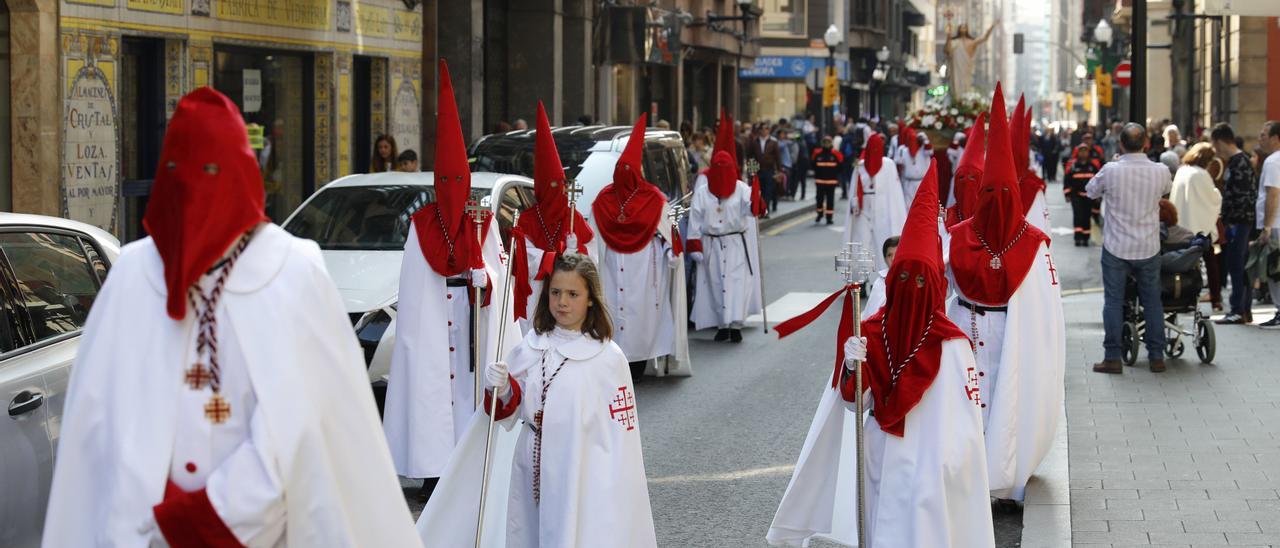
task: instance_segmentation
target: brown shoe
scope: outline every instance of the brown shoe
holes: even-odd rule
[[[1112,374],[1122,374],[1123,368],[1121,361],[1117,360],[1104,360],[1100,362],[1093,364],[1093,371],[1096,372]]]
[[[1150,360],[1149,366],[1150,372],[1164,372],[1166,369],[1165,361],[1161,359]]]

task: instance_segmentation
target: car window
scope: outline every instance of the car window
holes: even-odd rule
[[[529,203],[524,201],[518,185],[512,184],[506,187],[502,192],[500,204],[497,213],[497,217],[503,246],[506,246],[510,239],[516,211],[523,211]]]
[[[523,175],[529,177],[534,176],[535,132],[516,133],[492,136],[476,144],[472,152],[472,172],[481,171]],[[581,171],[583,162],[591,155],[590,150],[597,142],[593,137],[565,132],[554,132],[553,136],[560,159],[567,176],[573,178]]]
[[[109,266],[103,259],[97,248],[88,239],[80,238],[81,245],[98,280],[100,285],[105,281],[108,272]]]
[[[676,184],[670,169],[670,155],[666,153],[666,147],[656,141],[651,141],[645,143],[644,164],[644,175],[647,180],[659,188],[668,197],[672,196]]]
[[[21,326],[21,318],[16,307],[17,300],[15,293],[14,285],[9,277],[7,269],[0,268],[0,354],[9,352],[17,348]]]
[[[296,237],[314,240],[323,250],[402,250],[407,238],[412,215],[425,205],[435,200],[435,188],[419,185],[382,185],[326,188],[322,190],[304,205],[283,227]],[[472,199],[479,200],[490,192],[486,189],[472,188]]]
[[[31,344],[56,336],[77,331],[81,328],[98,293],[100,282],[79,238],[63,234],[36,232],[0,232],[0,248],[11,270],[19,308],[27,319],[25,344]]]

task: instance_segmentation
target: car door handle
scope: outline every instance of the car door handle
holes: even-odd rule
[[[41,393],[33,391],[23,391],[16,396],[10,403],[8,407],[8,413],[10,417],[15,417],[34,411],[42,405],[44,401],[44,397]]]

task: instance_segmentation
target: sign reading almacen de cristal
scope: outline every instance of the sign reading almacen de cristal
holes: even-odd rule
[[[91,64],[80,69],[75,76],[64,103],[64,141],[62,186],[64,215],[69,218],[90,224],[111,232],[115,232],[119,174],[116,111],[111,85],[102,71]]]
[[[332,0],[217,0],[215,13],[216,19],[318,30],[326,30],[330,28]]]

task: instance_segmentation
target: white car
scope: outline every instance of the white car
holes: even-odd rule
[[[329,183],[306,200],[285,222],[283,227],[295,236],[314,240],[319,244],[329,272],[340,292],[365,356],[369,377],[381,405],[394,346],[396,310],[402,257],[412,214],[435,199],[433,172],[389,173],[350,175]],[[488,198],[505,243],[509,237],[514,214],[534,204],[532,179],[517,175],[478,172],[471,175],[472,198],[478,201]]]
[[[89,225],[60,218],[0,212],[0,392],[9,417],[0,419],[0,547],[35,547],[40,545],[71,365],[77,353],[81,329],[111,265],[120,253],[120,242],[109,233]]]

